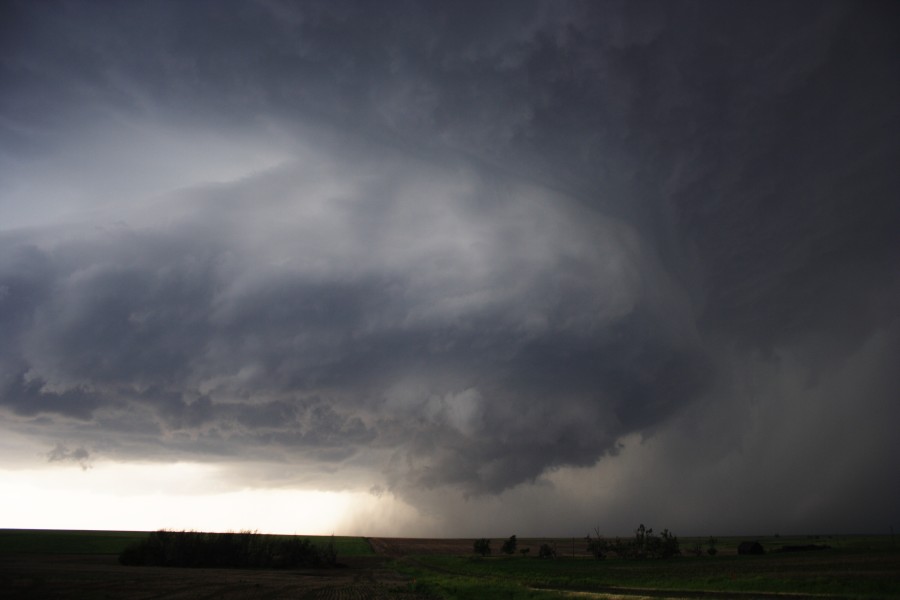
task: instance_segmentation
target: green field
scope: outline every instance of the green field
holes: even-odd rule
[[[475,590],[484,587],[487,595],[492,590],[509,588],[515,597],[532,597],[525,592],[535,589],[566,591],[603,591],[611,593],[616,589],[685,591],[787,593],[834,596],[844,598],[877,598],[900,597],[900,563],[896,555],[852,555],[838,554],[803,556],[772,555],[748,557],[681,558],[662,561],[566,559],[502,558],[476,559],[456,557],[422,557],[401,562],[402,568],[422,584],[438,591],[450,592],[442,597],[477,597]]]
[[[654,597],[716,597],[716,593],[739,597],[776,597],[782,593],[808,598],[900,598],[900,553],[887,536],[848,536],[812,540],[831,549],[805,552],[781,552],[782,545],[805,545],[812,541],[806,537],[761,539],[768,553],[758,556],[738,556],[735,549],[743,538],[720,538],[717,556],[682,556],[665,560],[644,560],[573,558],[540,559],[517,556],[495,556],[484,558],[453,556],[417,556],[398,559],[398,568],[415,579],[419,587],[440,598],[529,598],[562,597],[567,593],[586,592],[607,596]]]
[[[128,546],[146,539],[148,532],[123,531],[33,530],[1,529],[0,534],[0,554],[119,554]],[[373,555],[373,551],[364,537],[334,536],[333,541],[336,553],[341,557]],[[318,545],[332,541],[332,536],[301,536]]]

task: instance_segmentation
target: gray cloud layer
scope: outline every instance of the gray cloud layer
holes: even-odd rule
[[[659,442],[662,456],[637,466],[665,492],[693,479],[698,489],[719,489],[736,479],[734,498],[768,481],[783,485],[790,509],[818,525],[874,492],[896,502],[900,488],[884,478],[900,448],[886,423],[896,421],[900,231],[896,6],[891,3],[521,3],[509,4],[171,3],[114,6],[73,3],[6,3],[0,73],[0,210],[10,216],[0,235],[0,398],[12,424],[54,444],[62,437],[110,458],[260,459],[333,473],[336,486],[351,472],[420,504],[437,502],[426,490],[452,489],[466,495],[497,494],[540,480],[555,469],[614,460],[623,436],[637,433]],[[869,502],[873,520],[842,521],[841,527],[866,526],[889,516],[895,502]],[[750,504],[736,518],[758,525],[767,517]],[[619,505],[640,501],[623,487]],[[824,476],[818,466],[826,456],[836,461]],[[824,509],[809,508],[812,487]]]

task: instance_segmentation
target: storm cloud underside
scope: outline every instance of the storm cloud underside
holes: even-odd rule
[[[44,444],[44,460],[66,463],[194,460],[231,466],[240,485],[387,492],[436,518],[432,532],[485,529],[581,532],[601,520],[614,533],[647,519],[674,529],[780,527],[881,530],[896,516],[900,334],[900,171],[897,6],[891,3],[445,3],[259,3],[5,3],[0,48],[0,403],[4,428]]]

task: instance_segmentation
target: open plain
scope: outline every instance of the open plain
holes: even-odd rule
[[[887,537],[828,537],[828,549],[804,552],[781,552],[779,548],[807,538],[763,539],[767,553],[760,556],[737,556],[738,538],[722,538],[717,556],[684,555],[668,560],[591,559],[586,556],[584,539],[519,539],[519,549],[532,548],[528,554],[499,555],[500,539],[491,540],[493,554],[484,558],[473,556],[473,539],[337,538],[340,567],[323,569],[216,569],[121,566],[116,553],[144,533],[134,532],[38,532],[0,530],[0,597],[7,599],[55,598],[65,600],[105,598],[130,600],[216,598],[238,600],[283,598],[349,600],[453,598],[621,598],[632,600],[647,598],[701,598],[805,600],[900,598],[900,553]],[[536,559],[536,546],[546,543],[558,549],[556,559]],[[566,556],[565,549],[575,550],[575,556]]]

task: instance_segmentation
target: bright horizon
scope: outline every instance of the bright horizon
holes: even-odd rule
[[[354,535],[341,527],[352,504],[369,508],[366,494],[346,492],[289,490],[246,490],[201,492],[203,487],[216,486],[216,467],[196,464],[170,465],[107,465],[94,467],[85,472],[39,471],[0,472],[0,508],[3,512],[2,528],[31,529],[62,529],[152,531],[162,529],[217,531],[257,531],[264,533],[321,535]]]

